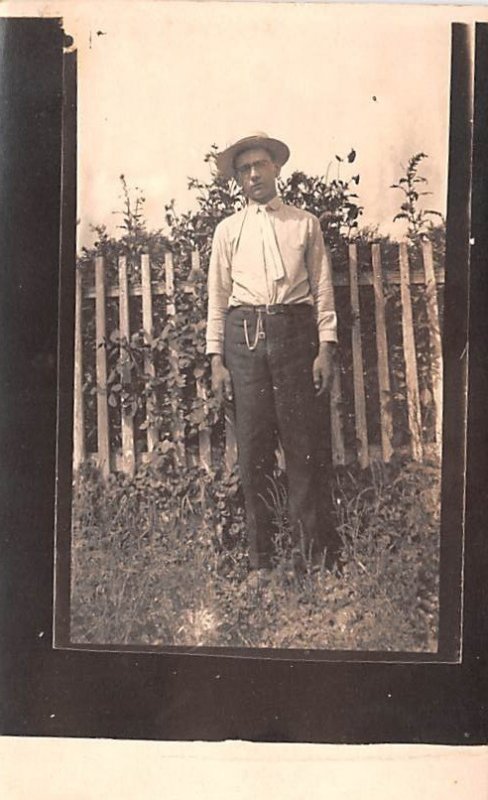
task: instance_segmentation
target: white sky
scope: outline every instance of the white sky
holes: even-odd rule
[[[44,5],[47,14],[60,13],[65,19],[65,31],[75,37],[79,64],[79,244],[90,242],[89,224],[105,223],[113,231],[120,220],[111,212],[121,208],[119,174],[124,173],[130,185],[143,188],[146,198],[146,216],[151,227],[162,226],[164,204],[174,198],[180,211],[195,207],[194,194],[187,191],[187,176],[206,178],[208,170],[202,159],[212,142],[221,145],[260,129],[288,142],[292,155],[282,174],[299,168],[310,174],[324,174],[331,159],[355,148],[358,155],[352,171],[360,173],[359,197],[365,208],[363,224],[381,224],[381,229],[400,235],[400,223],[391,223],[401,200],[400,193],[389,188],[410,155],[421,150],[430,155],[423,168],[433,193],[426,205],[445,212],[447,168],[450,38],[450,21],[488,17],[487,8],[363,6],[278,3],[129,1],[113,3],[72,2]]]

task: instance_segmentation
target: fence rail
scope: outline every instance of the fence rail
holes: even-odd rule
[[[398,245],[395,261],[397,267],[384,269],[380,244],[370,246],[370,269],[359,269],[357,244],[349,244],[347,270],[334,274],[334,286],[349,292],[349,305],[351,332],[351,363],[355,437],[355,452],[346,446],[343,414],[344,402],[343,369],[336,362],[330,396],[330,419],[333,462],[341,466],[351,458],[357,458],[362,467],[367,467],[373,457],[388,462],[395,451],[391,370],[391,356],[386,318],[386,289],[399,287],[401,301],[400,308],[410,452],[414,460],[422,461],[424,452],[415,324],[412,306],[412,287],[422,286],[428,323],[430,379],[434,420],[433,441],[435,447],[440,448],[442,429],[442,352],[437,289],[445,283],[443,267],[435,267],[431,242],[424,242],[421,249],[421,268],[411,269],[406,243]],[[160,294],[165,297],[167,319],[175,317],[175,274],[172,254],[167,252],[164,263],[164,281],[151,279],[150,256],[141,255],[140,284],[129,283],[126,257],[118,260],[118,285],[106,285],[106,265],[103,257],[96,257],[94,286],[84,286],[79,269],[76,277],[73,461],[75,470],[89,458],[94,458],[105,477],[114,469],[133,474],[139,461],[147,459],[158,446],[159,434],[149,422],[145,432],[147,452],[137,453],[133,416],[121,412],[121,450],[111,449],[107,384],[107,353],[104,344],[107,337],[107,299],[117,298],[120,335],[129,340],[134,327],[130,318],[130,297],[141,297],[142,328],[149,337],[153,329],[153,302]],[[365,378],[361,300],[365,287],[371,287],[374,295],[374,327],[380,444],[371,444],[368,434],[368,407]],[[86,411],[83,393],[84,367],[83,360],[86,325],[91,315],[82,311],[87,300],[94,300],[97,445],[97,453],[88,453],[86,446]],[[199,429],[197,455],[187,452],[184,420],[174,398],[172,435],[177,445],[177,460],[182,465],[192,458],[208,469],[213,465],[212,431],[208,428]],[[228,470],[235,464],[237,453],[233,420],[225,417],[224,461]],[[196,394],[204,404],[208,401],[205,384],[198,377],[195,386]],[[145,375],[156,376],[155,366],[148,352],[144,360]],[[145,399],[148,418],[156,399],[150,395]],[[192,271],[199,270],[199,253],[192,254]],[[168,360],[176,359],[175,354],[169,349]]]

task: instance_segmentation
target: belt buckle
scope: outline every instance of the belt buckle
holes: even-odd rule
[[[279,313],[279,311],[274,304],[266,304],[266,313],[269,315],[275,315]]]

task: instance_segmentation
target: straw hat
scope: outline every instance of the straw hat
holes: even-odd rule
[[[248,149],[263,148],[270,152],[275,162],[281,166],[285,164],[290,155],[290,151],[287,145],[281,141],[273,138],[262,132],[255,132],[237,141],[229,146],[216,157],[216,165],[222,177],[229,179],[234,177],[234,163],[238,155]]]

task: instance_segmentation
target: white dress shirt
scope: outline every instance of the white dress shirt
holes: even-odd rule
[[[225,315],[229,306],[308,303],[314,306],[320,342],[337,342],[337,320],[335,311],[330,254],[324,243],[319,220],[309,212],[284,204],[280,198],[276,197],[264,206],[251,202],[245,208],[222,221],[216,228],[213,240],[208,279],[208,297],[207,354],[223,353]]]

